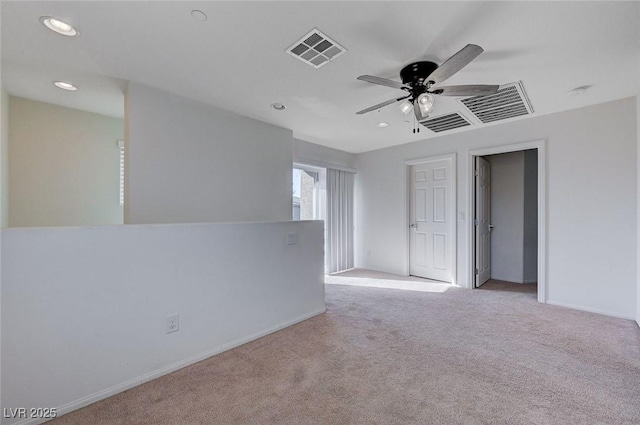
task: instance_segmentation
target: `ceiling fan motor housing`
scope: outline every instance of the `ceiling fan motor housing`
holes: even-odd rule
[[[438,65],[432,62],[426,61],[422,61],[418,62],[412,63],[404,67],[400,72],[400,76],[403,83],[413,87],[417,85],[423,85],[428,76],[438,68]]]

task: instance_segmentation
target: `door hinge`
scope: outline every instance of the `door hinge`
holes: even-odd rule
[[[474,225],[476,225],[476,227],[479,223],[478,219],[474,219]]]
[[[479,176],[480,174],[480,173],[479,169],[475,169],[474,174],[475,176]]]
[[[479,270],[476,268],[475,267],[474,274],[477,275],[479,274]]]

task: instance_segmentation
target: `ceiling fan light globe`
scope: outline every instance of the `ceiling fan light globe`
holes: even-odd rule
[[[418,101],[422,107],[426,108],[429,110],[433,107],[434,101],[434,97],[431,95],[427,93],[423,93],[418,97]]]
[[[406,115],[407,115],[413,110],[413,106],[411,102],[407,101],[405,101],[401,103],[399,107],[402,112]]]
[[[422,93],[418,98],[416,103],[418,107],[420,117],[417,119],[423,119],[429,116],[429,114],[433,107],[434,101],[434,97],[427,93]]]

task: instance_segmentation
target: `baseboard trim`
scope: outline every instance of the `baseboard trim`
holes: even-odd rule
[[[551,300],[547,300],[546,304],[582,311],[599,314],[612,317],[623,319],[631,320],[635,320],[635,317],[628,316],[597,309],[579,306],[574,305],[555,301]]]
[[[58,417],[89,405],[150,381],[173,372],[252,341],[258,339],[326,312],[326,307],[323,308],[258,332],[243,338],[238,339],[207,351],[187,358],[140,376],[110,387],[100,391],[65,404],[56,408]],[[31,425],[40,424],[49,421],[44,419],[27,419],[13,423],[13,425]]]

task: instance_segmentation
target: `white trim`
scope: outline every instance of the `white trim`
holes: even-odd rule
[[[125,188],[125,166],[126,160],[125,145],[124,140],[118,140],[117,142],[119,158],[119,206],[124,208]]]
[[[295,156],[293,159],[293,164],[302,166],[306,165],[315,167],[328,168],[344,171],[352,173],[357,173],[357,169],[339,164],[318,160]]]
[[[293,164],[293,168],[302,170],[307,171],[320,173],[326,171],[326,168],[322,167],[314,166],[311,165],[294,162]]]
[[[410,276],[410,230],[409,225],[410,219],[409,215],[410,211],[409,207],[411,194],[410,191],[409,179],[410,175],[409,170],[411,166],[444,160],[451,160],[452,174],[453,208],[448,215],[454,225],[452,226],[451,263],[451,284],[455,286],[459,286],[457,280],[457,199],[458,195],[457,190],[457,153],[453,153],[409,160],[404,160],[404,170],[405,176],[403,189],[406,197],[404,205],[404,224],[406,243],[406,250],[405,275]]]
[[[455,165],[456,154],[454,151],[453,153],[435,156],[421,158],[409,160],[404,161],[405,165],[410,166],[422,164],[432,162],[434,162],[446,159],[453,159]]]
[[[547,300],[546,303],[553,306],[586,312],[590,313],[597,314],[634,321],[636,319],[631,316],[621,315],[617,313],[610,312],[602,310],[596,309],[559,302],[552,300]]]
[[[56,408],[58,417],[112,396],[178,370],[239,346],[316,316],[325,313],[326,309],[323,309],[313,312],[256,333],[247,337],[239,339],[166,366],[138,377],[130,379],[122,383],[110,387],[98,392],[65,404]],[[43,423],[51,419],[26,419],[15,423],[14,425],[30,425]]]
[[[547,270],[546,263],[547,247],[546,236],[547,232],[546,223],[547,210],[546,205],[546,139],[498,146],[468,151],[467,159],[468,185],[467,212],[469,211],[467,223],[468,229],[467,241],[468,255],[468,272],[469,280],[468,287],[474,289],[474,272],[473,268],[474,260],[473,233],[473,216],[471,212],[473,208],[474,184],[474,157],[533,149],[537,149],[538,165],[538,303],[548,303],[547,296],[548,291],[547,282]]]
[[[404,276],[410,276],[410,265],[411,245],[409,228],[410,222],[410,206],[409,208],[411,194],[410,189],[410,173],[411,161],[405,161],[404,166],[404,175],[402,191],[405,193],[405,201],[402,206],[403,210],[404,223],[403,224],[405,231],[405,253]]]

